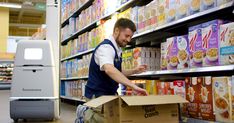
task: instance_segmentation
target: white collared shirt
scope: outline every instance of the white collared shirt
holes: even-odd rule
[[[112,64],[113,66],[115,57],[115,51],[113,47],[111,45],[107,44],[104,44],[100,46],[96,51],[94,55],[96,56],[94,56],[96,64],[100,66],[100,70],[103,71],[103,65],[108,64]],[[108,38],[113,44],[117,51],[118,56],[121,57],[122,50],[117,44],[113,36],[109,36],[109,38]]]

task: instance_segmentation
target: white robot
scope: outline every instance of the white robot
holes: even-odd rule
[[[41,40],[26,40],[24,41],[20,41],[17,46],[17,50],[15,60],[15,66],[13,72],[13,80],[11,89],[10,106],[10,116],[16,123],[20,119],[26,120],[29,119],[41,119],[50,120],[59,119],[59,82],[55,76],[55,66],[51,41]]]

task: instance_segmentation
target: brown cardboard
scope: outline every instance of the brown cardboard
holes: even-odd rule
[[[167,95],[163,96],[125,96],[121,97],[115,96],[103,96],[92,100],[84,104],[84,105],[95,108],[99,106],[104,105],[104,111],[105,123],[144,123],[142,122],[149,123],[155,123],[155,121],[159,122],[168,123],[174,123],[179,122],[178,115],[179,117],[178,104],[179,103],[187,103],[187,101],[181,97],[177,95]]]

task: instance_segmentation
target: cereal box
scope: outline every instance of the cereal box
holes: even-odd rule
[[[233,0],[217,0],[217,6],[220,6],[232,1]]]
[[[178,54],[177,54],[179,65],[178,63],[177,69],[181,69],[188,68],[189,66],[189,54],[190,56],[189,47],[188,35],[185,35],[181,36],[177,36],[177,40]]]
[[[145,57],[145,50],[142,49],[144,48],[137,47],[139,48],[134,48],[133,51],[133,59],[134,67],[136,67],[140,65],[144,65],[142,64]]]
[[[217,6],[217,1],[215,0],[201,0],[201,10],[207,10],[213,8]]]
[[[171,22],[175,20],[176,18],[176,1],[178,0],[166,0],[166,11],[165,9],[166,13],[166,18],[167,22]]]
[[[189,36],[188,34],[189,41],[190,57],[190,66],[193,67],[202,67],[202,66],[204,51],[202,44],[202,40],[201,25],[197,25],[197,26],[190,27],[189,30]]]
[[[200,95],[199,88],[199,84],[200,84],[197,77],[193,77],[191,78],[187,78],[185,79],[186,93],[186,100],[190,101],[189,102],[187,105],[187,113],[188,117],[197,118],[198,118],[199,108],[199,93]]]
[[[202,45],[205,51],[205,56],[203,60],[203,66],[215,66],[219,65],[219,33],[220,25],[224,22],[220,20],[214,20],[202,24]]]
[[[199,100],[199,118],[200,116],[203,120],[207,120],[214,121],[215,119],[215,117],[213,107],[213,103],[212,86],[212,81],[210,76],[206,76],[208,77],[199,77],[199,78],[201,82],[199,89],[200,89]]]
[[[172,38],[168,38],[167,41],[167,46],[166,50],[167,54],[167,63],[168,61],[167,65],[167,69],[171,70],[176,69],[177,69],[178,63],[178,59],[177,55],[178,53],[178,49],[177,44],[176,37],[170,37]]]
[[[158,1],[157,0],[153,0],[150,4],[150,9],[149,7],[150,15],[150,21],[151,29],[158,27],[157,26],[157,8],[158,2],[157,4]]]
[[[176,12],[177,10],[176,15],[176,19],[180,19],[185,17],[189,15],[189,0],[177,0],[176,5]]]
[[[165,7],[166,3],[165,5],[165,0],[158,0],[158,7],[157,5],[158,14],[157,19],[158,17],[157,21],[158,19],[158,26],[160,26],[166,23],[166,17],[165,12],[166,14],[165,9],[166,5]]]
[[[232,114],[231,107],[231,77],[213,77],[212,79],[213,87],[214,91],[212,92],[214,93],[213,96],[215,112],[215,115],[216,121],[223,122],[230,122],[232,117],[231,114]]]
[[[151,28],[150,17],[150,4],[149,4],[145,6],[144,15],[145,15],[144,19],[145,18],[144,22],[145,24],[145,29],[143,30],[149,30]]]
[[[219,35],[220,39],[220,64],[224,65],[233,64],[234,64],[234,22],[226,24],[220,26],[220,37]]]
[[[157,86],[156,85],[158,81],[159,83],[159,80],[146,80],[146,91],[147,91],[149,95],[156,95],[157,93]]]
[[[177,80],[173,82],[174,89],[174,93],[175,95],[179,95],[184,98],[186,98],[185,89],[185,81],[183,80]]]
[[[190,2],[189,7],[189,9],[190,15],[200,12],[201,4],[201,0],[190,0],[189,4]]]
[[[164,87],[165,88],[164,82],[157,82],[157,94],[160,95],[164,95],[164,89],[165,91]]]
[[[232,80],[230,81],[232,81],[231,86],[232,87],[231,89],[232,93],[231,91],[232,95],[232,121],[234,121],[234,76],[232,76]]]
[[[161,70],[166,70],[167,68],[167,64],[166,53],[167,49],[166,51],[167,43],[168,42],[165,42],[161,43],[161,57],[160,64],[161,68],[160,66]]]
[[[165,82],[164,85],[164,95],[174,95],[174,87],[173,82]]]
[[[145,28],[145,21],[144,23],[145,18],[144,14],[142,14],[144,13],[145,9],[145,6],[140,7],[138,9],[138,13],[143,13],[141,14],[138,14],[138,33],[143,32]]]

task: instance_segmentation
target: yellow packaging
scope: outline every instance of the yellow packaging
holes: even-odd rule
[[[166,23],[165,10],[165,6],[166,8],[165,4],[166,6],[165,1],[166,0],[158,0],[158,4],[157,8],[158,12],[158,26],[160,26]]]

